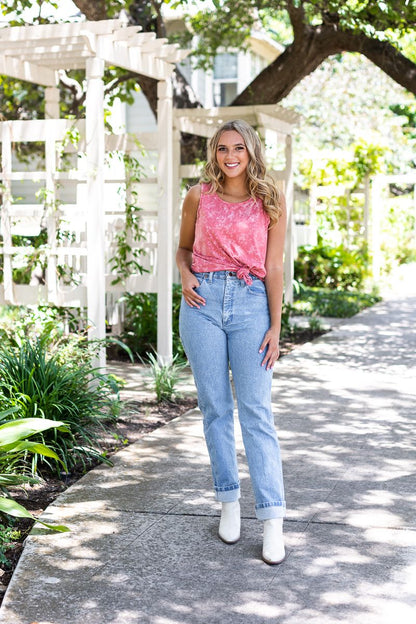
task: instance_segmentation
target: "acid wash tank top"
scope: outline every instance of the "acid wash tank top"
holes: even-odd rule
[[[196,221],[192,268],[193,272],[205,272],[225,270],[236,271],[238,279],[243,279],[247,284],[251,283],[250,273],[261,279],[266,277],[265,263],[267,247],[268,229],[270,218],[264,210],[262,200],[250,198],[238,203],[228,202],[222,199],[215,193],[209,193],[209,184],[203,183],[201,187],[201,192]]]

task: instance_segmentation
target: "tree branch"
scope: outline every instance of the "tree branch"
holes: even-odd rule
[[[416,95],[416,65],[408,59],[389,43],[373,39],[364,34],[340,30],[335,24],[331,23],[308,28],[309,33],[294,41],[274,62],[264,69],[232,103],[232,105],[273,104],[281,100],[305,77],[311,73],[328,57],[338,53],[347,52],[357,52],[364,55],[397,82]]]
[[[166,28],[164,20],[162,13],[162,3],[160,2],[156,2],[152,0],[151,3],[154,10],[157,16],[157,37],[164,38],[167,36],[166,33]]]
[[[394,80],[399,84],[415,95],[416,95],[416,64],[406,57],[388,42],[370,38],[363,33],[355,34],[340,33],[340,41],[345,43],[345,50],[348,51],[358,52],[364,55]],[[349,43],[351,47],[347,47]]]
[[[293,30],[295,39],[302,34],[305,28],[305,14],[302,2],[298,7],[295,6],[293,0],[287,0],[286,5],[287,10],[289,17]]]

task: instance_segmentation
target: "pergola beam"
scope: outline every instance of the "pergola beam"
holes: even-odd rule
[[[152,53],[143,53],[139,47],[129,47],[120,42],[115,42],[109,37],[100,37],[97,41],[97,55],[110,65],[118,66],[128,70],[148,76],[158,80],[165,80],[169,79],[173,70],[173,66],[166,63]]]
[[[96,22],[85,22],[53,24],[6,28],[0,30],[0,73],[44,86],[56,86],[58,82],[57,69],[85,69],[88,59],[96,57],[103,59],[107,64],[122,67],[127,70],[159,80],[169,80],[174,68],[174,64],[184,59],[189,52],[180,50],[176,44],[169,44],[166,39],[158,39],[154,33],[141,33],[139,26],[128,26],[124,20],[105,20]]]
[[[37,25],[19,26],[1,29],[1,41],[7,41],[24,42],[30,40],[40,40],[55,39],[58,37],[63,37],[78,36],[88,29],[88,32],[96,34],[111,34],[114,30],[118,30],[122,28],[123,22],[117,18],[112,20],[106,20],[83,22],[69,22],[57,24],[45,24]]]
[[[24,61],[10,56],[0,56],[0,74],[7,75],[16,79],[46,86],[55,86],[58,82],[58,77],[57,72],[53,69],[47,68],[28,61]]]

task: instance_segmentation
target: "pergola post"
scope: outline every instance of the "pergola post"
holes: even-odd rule
[[[173,205],[173,242],[177,243],[179,237],[179,233],[181,217],[181,212],[180,208],[181,204],[181,135],[179,131],[174,128],[172,136],[173,144],[172,158],[173,174],[172,199]],[[172,251],[173,275],[174,284],[180,281],[179,271],[176,266],[175,254],[176,250],[175,247]]]
[[[371,222],[369,242],[369,250],[371,261],[372,273],[372,277],[375,282],[379,281],[380,277],[381,267],[380,233],[380,208],[383,204],[383,176],[375,176],[373,180],[371,191]]]
[[[45,90],[45,119],[57,119],[60,117],[60,113],[59,100],[60,96],[58,87],[46,87]]]
[[[4,298],[7,303],[15,304],[13,282],[12,259],[12,239],[9,215],[10,209],[12,203],[11,186],[12,156],[12,147],[11,124],[8,122],[1,123],[2,141],[1,163],[2,167],[2,185],[1,196],[2,200],[1,221],[1,226],[3,241],[3,280]]]
[[[294,215],[293,212],[294,190],[293,169],[292,137],[289,133],[286,137],[285,158],[286,163],[285,174],[285,194],[287,209],[287,231],[285,245],[284,280],[284,299],[286,303],[293,303],[293,287],[294,271],[295,249]]]
[[[172,85],[170,80],[158,81],[158,144],[159,154],[157,175],[158,179],[158,195],[159,199],[158,214],[157,292],[158,309],[157,318],[157,350],[159,361],[163,364],[172,362],[172,308],[173,242],[173,169],[172,156],[173,146],[172,123]]]
[[[47,212],[47,229],[49,252],[47,271],[48,302],[57,306],[58,300],[57,254],[57,242],[56,238],[57,232],[57,225],[55,212],[56,210],[56,199],[55,192],[56,192],[54,180],[56,171],[56,149],[55,136],[50,134],[46,137],[45,144],[45,163],[46,175],[45,188],[46,192],[45,199],[45,204]]]
[[[89,339],[104,339],[106,334],[105,329],[105,240],[104,201],[104,155],[105,151],[104,122],[104,89],[103,85],[104,61],[99,58],[88,58],[86,64],[87,91],[86,96],[86,119],[85,123],[86,139],[87,178],[86,199],[87,223],[87,306],[89,327],[88,334]],[[103,343],[99,350],[96,365],[104,369],[106,363],[105,348]]]

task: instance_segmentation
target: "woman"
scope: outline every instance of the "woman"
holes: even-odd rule
[[[204,432],[211,463],[216,499],[222,503],[219,536],[225,543],[232,544],[240,539],[240,488],[234,436],[234,403],[229,373],[231,369],[244,445],[256,502],[256,517],[264,522],[262,559],[270,565],[281,563],[285,556],[283,536],[283,518],[285,510],[283,479],[279,445],[271,409],[271,389],[273,366],[278,357],[283,287],[283,255],[286,221],[285,201],[272,181],[266,178],[266,171],[259,138],[253,128],[242,120],[225,122],[210,140],[204,181],[189,190],[184,200],[177,263],[181,276],[183,294],[180,315],[180,334],[196,383],[199,406],[203,415]]]

